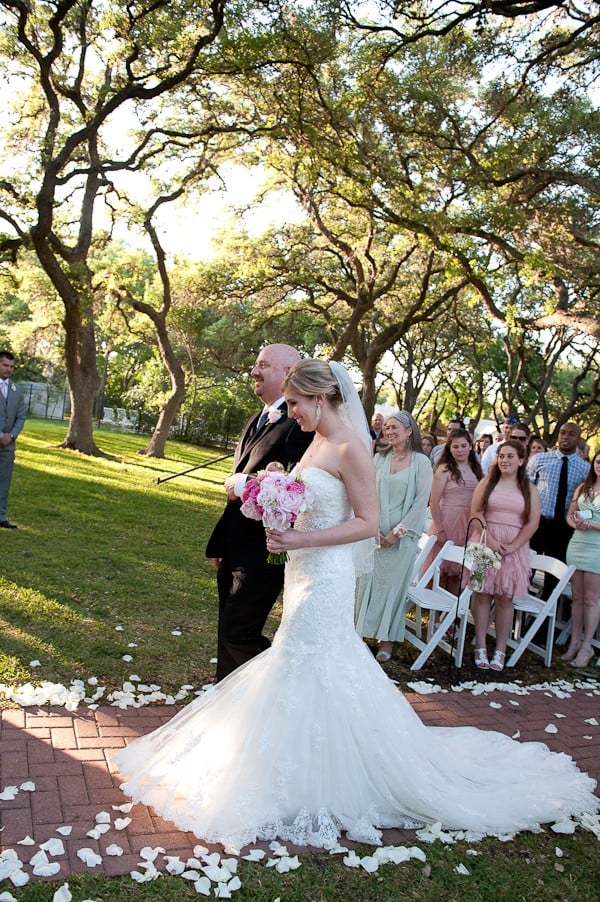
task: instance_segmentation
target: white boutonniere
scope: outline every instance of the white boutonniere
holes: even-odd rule
[[[283,411],[278,407],[270,406],[268,409],[267,418],[269,423],[273,424],[279,421],[283,415]]]
[[[16,386],[13,384],[11,384],[10,389],[12,392],[16,391]]]

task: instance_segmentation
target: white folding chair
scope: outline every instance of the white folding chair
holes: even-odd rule
[[[448,630],[459,620],[459,625],[455,651],[455,660],[457,668],[461,666],[464,649],[467,621],[467,614],[472,591],[465,585],[458,598],[440,585],[440,571],[444,562],[462,565],[465,547],[455,545],[448,540],[415,585],[409,587],[407,595],[407,610],[415,606],[415,622],[406,619],[405,639],[422,651],[411,667],[411,671],[420,669],[436,647],[440,646],[449,653],[451,649],[445,637]],[[425,639],[421,636],[421,613],[423,609],[430,611],[428,627]],[[441,615],[436,623],[435,613]],[[467,578],[469,571],[464,571]],[[426,587],[431,581],[431,588]]]
[[[413,567],[413,571],[411,581],[411,585],[416,585],[419,573],[436,541],[436,536],[424,533],[418,538],[417,545],[418,550]]]
[[[549,556],[534,553],[531,558],[531,569],[542,574],[550,573],[558,582],[548,599],[544,600],[532,594],[528,594],[526,598],[512,600],[515,616],[513,635],[508,641],[508,647],[515,650],[507,661],[507,666],[514,666],[527,648],[544,658],[545,665],[550,666],[552,657],[558,600],[569,582],[575,568]],[[534,643],[535,636],[543,622],[547,620],[546,641],[545,647]],[[531,615],[533,619],[523,635],[523,614]]]

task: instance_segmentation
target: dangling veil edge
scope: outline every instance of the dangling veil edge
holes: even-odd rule
[[[360,439],[371,455],[372,451],[371,437],[367,419],[358,393],[348,372],[342,365],[335,361],[330,361],[329,366],[341,392],[343,402],[340,408],[340,416],[345,423]],[[352,543],[352,553],[356,577],[372,571],[374,564],[374,552],[377,546],[377,540],[373,538],[368,538]]]

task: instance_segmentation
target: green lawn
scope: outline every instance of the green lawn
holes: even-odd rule
[[[197,688],[213,679],[216,623],[216,592],[212,567],[204,556],[205,542],[223,504],[222,482],[229,469],[227,461],[159,486],[157,479],[218,456],[220,452],[172,442],[168,444],[168,460],[148,460],[136,452],[147,443],[147,438],[101,430],[96,440],[107,456],[93,459],[59,449],[65,426],[30,419],[19,441],[18,456],[9,507],[9,518],[19,525],[18,531],[2,531],[0,683],[13,684],[44,680],[68,684],[73,679],[94,677],[109,690],[120,687],[132,672],[172,693],[185,683]],[[285,875],[243,861],[239,870],[243,885],[235,899],[295,902],[310,900],[473,900],[590,900],[600,898],[599,842],[588,832],[558,837],[549,831],[538,836],[523,835],[508,844],[490,840],[475,845],[479,855],[467,856],[465,844],[425,846],[428,861],[385,866],[375,875],[346,868],[338,858],[302,856],[302,868]],[[143,886],[131,882],[85,874],[69,881],[74,900],[163,902],[200,897],[182,879],[168,878]],[[52,899],[56,884],[38,882],[12,892],[17,899],[38,902]],[[471,877],[460,876],[453,868],[462,863],[470,869]],[[37,658],[42,666],[32,669],[28,663]],[[557,858],[557,845],[565,855]],[[270,627],[276,626],[277,609]]]

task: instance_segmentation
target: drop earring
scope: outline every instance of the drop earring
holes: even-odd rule
[[[321,414],[321,405],[319,405],[317,401],[316,404],[315,413],[317,424],[320,422]]]

